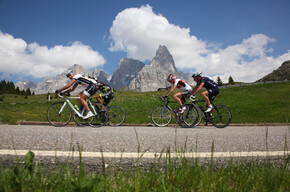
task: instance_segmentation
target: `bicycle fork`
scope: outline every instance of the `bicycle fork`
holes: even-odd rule
[[[58,113],[59,116],[61,116],[61,114],[63,111],[63,110],[67,104],[67,102],[65,101],[60,110]]]

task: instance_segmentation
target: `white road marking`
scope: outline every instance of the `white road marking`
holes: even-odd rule
[[[108,158],[149,158],[170,157],[181,157],[194,158],[227,157],[256,157],[279,156],[286,156],[290,155],[289,151],[254,151],[252,152],[214,152],[213,154],[210,152],[198,152],[176,153],[153,153],[147,152],[143,153],[127,152],[81,152],[82,157],[101,158],[101,157]],[[36,156],[47,157],[45,156],[60,157],[79,156],[80,154],[78,151],[49,151],[31,150]],[[0,150],[0,155],[8,155],[25,156],[29,150]]]

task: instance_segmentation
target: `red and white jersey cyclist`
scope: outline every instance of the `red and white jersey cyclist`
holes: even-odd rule
[[[180,113],[183,113],[186,109],[185,105],[184,107],[181,100],[182,97],[183,99],[192,91],[192,87],[184,81],[175,77],[174,75],[170,74],[169,74],[167,78],[167,81],[171,83],[173,85],[170,90],[169,90],[165,96],[166,97],[167,97],[177,88],[181,90],[181,92],[175,93],[173,97],[179,105],[180,106],[179,111],[180,109]]]

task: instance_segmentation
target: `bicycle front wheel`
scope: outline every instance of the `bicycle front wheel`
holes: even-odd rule
[[[91,110],[94,114],[95,115],[91,117],[86,120],[89,125],[96,128],[100,127],[106,124],[109,118],[109,114],[107,108],[103,105],[97,102],[94,102],[92,106],[90,106]]]
[[[69,108],[65,102],[55,102],[48,108],[47,113],[47,119],[50,124],[56,127],[61,127],[67,125],[70,121],[72,117],[72,113],[70,108]]]
[[[187,109],[184,112],[184,113],[179,116],[179,125],[184,128],[190,128],[194,127],[197,123],[197,122],[199,119],[199,113],[195,107],[193,106],[195,105],[185,105]]]
[[[223,128],[229,125],[231,121],[232,117],[231,111],[226,106],[222,105],[216,105],[213,110],[212,113],[211,121],[214,126],[218,128]]]
[[[163,127],[168,125],[171,121],[172,117],[172,113],[171,110],[164,106],[161,106],[157,107],[153,110],[151,114],[151,118],[154,124],[157,126]]]
[[[111,126],[119,126],[124,122],[125,118],[125,113],[123,109],[121,107],[117,106],[110,106],[108,109],[109,115],[108,124]]]

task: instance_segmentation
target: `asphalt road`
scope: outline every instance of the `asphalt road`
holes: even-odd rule
[[[112,153],[145,153],[151,154],[169,150],[172,152],[177,151],[181,151],[191,153],[202,153],[211,152],[214,148],[214,152],[231,153],[240,152],[271,152],[284,151],[290,149],[290,128],[286,126],[257,126],[247,127],[237,126],[218,129],[211,126],[187,129],[176,127],[134,127],[129,126],[113,127],[105,126],[100,128],[82,127],[70,126],[62,127],[27,125],[0,125],[0,150],[4,155],[6,151],[15,151],[28,150],[45,152],[66,151],[78,151],[80,148],[82,152],[98,152],[103,151],[107,154]]]

